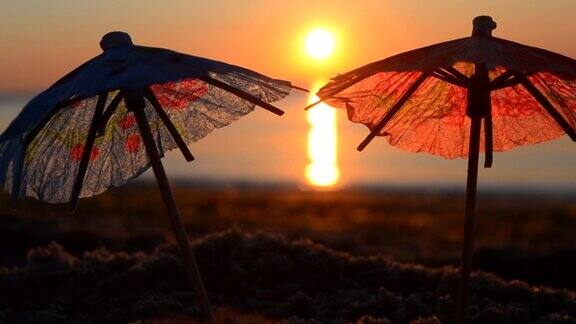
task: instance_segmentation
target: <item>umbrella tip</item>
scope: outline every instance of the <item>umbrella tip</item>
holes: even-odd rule
[[[492,19],[492,17],[485,15],[481,16],[478,16],[473,19],[473,29],[472,36],[492,36],[492,30],[494,30],[497,26],[496,22]]]
[[[123,32],[119,31],[113,31],[108,33],[103,36],[100,42],[100,47],[105,51],[111,48],[122,46],[129,46],[133,45],[131,38],[128,33]]]

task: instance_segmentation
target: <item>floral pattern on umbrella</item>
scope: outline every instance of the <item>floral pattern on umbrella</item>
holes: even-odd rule
[[[378,134],[386,136],[390,144],[410,152],[423,152],[441,156],[450,159],[468,157],[468,141],[470,129],[469,119],[466,115],[466,90],[462,88],[433,77],[429,77]],[[566,133],[551,116],[528,92],[524,87],[520,84],[492,91],[493,151],[506,151],[522,145],[534,144],[555,139]],[[349,119],[354,122],[365,124],[371,131],[406,91],[423,72],[386,71],[375,73],[368,77],[346,87],[338,78],[319,91],[318,96],[331,106],[347,109]],[[563,79],[550,73],[543,72],[527,77],[559,111],[572,127],[576,129],[576,81]],[[474,64],[460,62],[451,66],[469,77],[474,70]],[[495,78],[506,69],[502,67],[494,67],[491,77]],[[484,152],[484,132],[482,132],[480,151]]]
[[[109,106],[122,88],[149,88],[160,104],[184,142],[189,144],[199,140],[214,130],[227,125],[252,111],[257,100],[268,109],[278,109],[266,104],[284,98],[292,88],[289,82],[273,79],[243,68],[211,60],[178,53],[169,50],[132,45],[110,49],[84,64],[64,77],[43,93],[34,98],[0,138],[0,186],[13,194],[16,172],[20,169],[18,196],[28,196],[52,203],[69,202],[77,171],[80,149],[86,142],[90,125],[95,113],[99,94],[107,93],[105,107]],[[121,100],[96,138],[93,151],[79,197],[88,197],[101,193],[110,187],[121,185],[145,171],[150,165],[144,150],[135,150],[135,139],[129,135],[139,132],[134,114],[128,111],[125,101]],[[179,147],[153,106],[147,98],[145,111],[154,139],[162,156],[164,152]],[[36,131],[35,126],[48,117],[47,121],[28,144],[25,153],[20,152],[28,136]],[[23,166],[17,166],[23,153]],[[244,94],[256,99],[246,98]]]
[[[27,195],[44,201],[56,203],[69,201],[75,177],[75,172],[61,172],[65,169],[75,169],[81,157],[82,150],[96,106],[97,98],[92,97],[80,101],[64,109],[52,119],[30,145],[27,151],[27,162],[24,168],[22,183]],[[151,88],[183,139],[187,143],[192,143],[206,136],[215,129],[225,126],[252,111],[255,105],[239,98],[219,88],[195,79],[188,79],[164,85],[156,85]],[[133,113],[128,111],[124,101],[121,101],[114,114],[112,114],[103,134],[96,138],[95,145],[86,174],[80,197],[89,197],[100,193],[112,186],[120,186],[130,179],[139,175],[149,167],[149,162],[141,144],[141,140]],[[145,110],[154,138],[162,153],[178,147],[158,116],[151,104],[147,100]],[[107,100],[107,106],[118,92],[111,92]]]
[[[158,100],[161,106],[167,109],[181,110],[186,108],[190,102],[192,102],[202,97],[208,92],[208,88],[206,84],[198,80],[192,79],[184,80],[178,82],[170,82],[165,84],[153,85],[151,88]]]

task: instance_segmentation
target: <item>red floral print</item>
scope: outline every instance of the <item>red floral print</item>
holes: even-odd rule
[[[208,88],[205,83],[196,79],[181,80],[183,81],[165,83],[151,86],[152,89],[159,102],[165,109],[182,110],[188,106],[190,102],[194,101],[202,97],[208,92]]]
[[[74,109],[76,109],[82,107],[84,108],[86,105],[86,101],[88,100],[81,100],[77,101],[73,103],[72,103],[71,107]]]
[[[127,137],[127,138],[124,146],[126,151],[132,153],[137,152],[140,148],[142,141],[141,136],[138,134],[132,134]]]
[[[131,113],[128,113],[119,121],[118,122],[119,127],[124,131],[131,128],[136,124],[136,120],[135,116]]]
[[[72,160],[77,162],[81,161],[82,157],[84,153],[84,146],[83,144],[79,144],[72,147],[70,154]],[[89,159],[91,161],[93,161],[99,156],[100,152],[97,146],[94,146],[91,151]]]
[[[494,118],[503,117],[527,117],[540,112],[541,108],[539,104],[525,89],[520,86],[515,86],[497,90],[492,93],[492,109]]]
[[[446,125],[458,127],[464,124],[465,119],[467,118],[466,112],[467,90],[451,85],[446,84],[443,91],[438,97],[444,97],[445,101],[443,104],[439,105],[438,110],[437,117],[444,119]],[[440,89],[435,91],[441,91]]]

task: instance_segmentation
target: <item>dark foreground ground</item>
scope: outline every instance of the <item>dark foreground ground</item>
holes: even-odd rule
[[[407,323],[414,320],[423,323],[451,323],[457,277],[453,265],[457,264],[463,207],[461,193],[389,191],[306,192],[284,189],[200,189],[180,187],[175,192],[191,236],[198,237],[195,247],[208,290],[222,322],[271,323],[283,320],[287,323]],[[64,206],[52,206],[26,201],[14,212],[7,207],[7,196],[0,197],[0,323],[122,323],[159,320],[170,323],[178,319],[193,321],[197,312],[185,280],[184,270],[169,241],[170,233],[156,189],[152,186],[131,186],[83,201],[76,215],[66,214]],[[474,258],[474,268],[480,270],[473,276],[471,317],[474,323],[576,323],[576,204],[575,197],[546,194],[518,195],[492,193],[481,196],[477,236],[478,248]]]

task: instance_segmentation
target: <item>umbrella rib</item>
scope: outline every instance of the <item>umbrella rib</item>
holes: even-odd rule
[[[150,102],[166,128],[167,128],[172,137],[181,151],[183,155],[187,162],[191,162],[195,159],[188,147],[186,143],[181,136],[175,126],[166,112],[158,101],[151,89],[148,87],[143,90],[144,97]]]
[[[319,98],[319,100],[305,107],[304,110],[306,111],[323,102],[327,100],[327,99],[336,98],[336,95],[358,83],[376,74],[385,71],[376,71],[367,74],[361,77],[353,78],[352,79],[345,82],[336,89],[332,91],[323,98]]]
[[[572,141],[576,141],[576,131],[572,127],[539,90],[530,82],[526,76],[520,74],[516,74],[516,78],[518,78],[520,82],[524,87],[538,102],[551,116],[556,122],[566,133],[570,137]]]
[[[118,106],[122,99],[124,99],[125,95],[124,91],[120,90],[116,95],[113,100],[109,104],[107,109],[102,114],[100,119],[99,119],[97,132],[97,136],[99,137],[105,134],[107,124],[113,114]]]
[[[490,86],[490,90],[492,91],[501,89],[514,86],[519,84],[522,82],[516,77],[506,80],[504,80],[494,83],[496,82],[492,82]]]
[[[242,99],[246,100],[267,110],[279,116],[283,115],[284,111],[252,95],[234,87],[219,80],[211,78],[206,76],[207,77],[200,77],[199,79],[211,85],[221,89],[234,95]]]
[[[445,69],[446,71],[447,72],[451,74],[455,77],[466,83],[470,81],[470,78],[465,75],[458,70],[452,66],[448,66],[441,69]]]
[[[467,84],[459,79],[454,77],[454,76],[440,69],[433,71],[431,75],[438,79],[446,82],[450,84],[464,88],[468,88]]]
[[[353,85],[358,83],[378,73],[378,72],[374,71],[365,75],[353,77],[345,81],[341,82],[337,88],[329,92],[322,100],[328,99],[345,90]]]
[[[386,114],[371,131],[369,135],[363,140],[357,148],[358,151],[362,151],[380,132],[386,125],[396,114],[408,100],[419,87],[427,78],[431,74],[427,73],[423,73],[410,87],[404,94],[390,109]]]
[[[492,84],[497,83],[508,80],[513,77],[514,77],[514,72],[513,72],[510,70],[506,70],[506,71],[499,75],[491,82]]]
[[[349,80],[340,85],[339,87],[332,91],[323,98],[321,98],[317,101],[305,107],[304,110],[306,111],[323,102],[326,100],[334,97],[339,93],[345,90],[353,85],[362,81],[380,72],[376,71],[373,71],[373,72],[367,74],[360,77],[352,78]]]
[[[55,105],[53,109],[52,109],[45,115],[42,118],[26,136],[24,140],[24,143],[26,147],[31,143],[40,132],[53,117],[63,109],[86,98],[77,97],[77,98],[67,100],[59,103]]]
[[[22,177],[24,165],[24,161],[26,154],[27,149],[33,140],[37,137],[40,132],[54,116],[58,113],[63,109],[75,103],[85,99],[84,97],[77,97],[72,99],[68,99],[57,104],[45,115],[41,119],[24,138],[22,157],[16,167],[12,191],[12,203],[15,204],[17,199],[19,196]]]
[[[304,110],[307,111],[312,108],[319,104],[323,103],[328,99],[342,100],[345,98],[334,95],[335,96],[329,96],[319,100],[305,107]]]
[[[304,92],[308,92],[306,93],[311,92],[308,89],[294,85],[291,84],[291,88],[299,90]]]
[[[96,137],[101,116],[104,110],[108,96],[107,92],[99,95],[86,140],[82,154],[81,160],[78,169],[72,191],[70,204],[70,208],[73,212],[76,209],[80,193],[84,182],[92,151]]]
[[[317,101],[305,107],[304,110],[306,111],[321,103],[325,100],[331,98],[331,96],[327,97],[323,99],[320,99]]]
[[[508,70],[503,73],[490,82],[490,90],[496,90],[516,85],[520,83],[520,81],[512,70]]]

